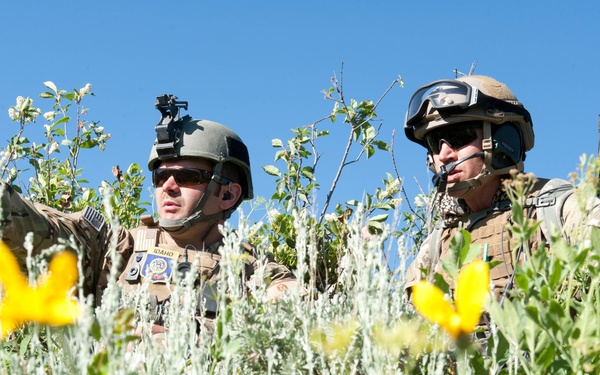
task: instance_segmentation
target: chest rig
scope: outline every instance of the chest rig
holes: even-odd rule
[[[163,230],[149,217],[143,217],[141,226],[132,231],[134,239],[134,251],[123,273],[119,279],[120,283],[126,290],[143,283],[148,279],[149,283],[148,291],[157,298],[159,303],[169,298],[173,286],[170,282],[175,272],[191,271],[191,264],[197,264],[197,268],[193,271],[198,273],[198,278],[208,282],[215,281],[218,273],[218,264],[221,258],[218,250],[221,243],[217,242],[202,249],[196,249],[192,247],[182,248],[167,245],[162,242]]]
[[[481,246],[482,252],[479,258],[489,262],[500,261],[499,265],[490,270],[490,278],[494,284],[494,294],[499,300],[505,290],[512,288],[515,264],[523,260],[527,255],[522,247],[511,237],[507,226],[511,221],[511,201],[500,201],[494,203],[490,208],[469,214],[464,217],[454,226],[449,227],[440,222],[433,230],[430,237],[430,253],[431,265],[435,271],[444,276],[450,288],[454,290],[454,281],[448,278],[443,271],[440,260],[450,256],[450,243],[455,234],[461,229],[465,229],[470,232],[472,244]],[[529,242],[529,249],[534,252],[540,247],[543,241],[548,241],[554,231],[562,231],[562,208],[566,199],[573,193],[573,186],[566,181],[559,179],[539,179],[525,202],[525,216],[541,221],[540,229]]]
[[[156,313],[156,321],[161,325],[164,305],[170,298],[172,290],[175,286],[171,281],[175,272],[197,272],[197,286],[201,286],[196,314],[196,318],[202,316],[213,321],[218,312],[218,285],[219,263],[222,257],[219,253],[220,241],[212,244],[202,249],[196,249],[192,247],[182,248],[166,245],[161,243],[164,232],[153,219],[149,216],[141,219],[143,225],[132,231],[135,242],[133,254],[130,258],[124,272],[119,276],[119,283],[125,291],[131,290],[137,287],[148,279],[149,283],[148,290],[151,299],[150,306]],[[242,281],[241,285],[243,297],[247,296],[247,283],[253,276],[257,262],[254,256],[254,249],[250,244],[244,243],[243,250],[247,255],[241,277]]]

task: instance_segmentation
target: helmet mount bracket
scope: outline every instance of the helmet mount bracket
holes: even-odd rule
[[[159,158],[161,160],[177,157],[176,145],[179,140],[181,129],[181,120],[179,116],[179,108],[188,109],[188,101],[178,101],[176,96],[165,94],[156,98],[155,106],[161,113],[161,118],[155,129],[157,135],[155,147]]]

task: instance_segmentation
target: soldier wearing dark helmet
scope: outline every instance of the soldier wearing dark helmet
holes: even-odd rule
[[[229,128],[213,121],[192,119],[189,115],[179,117],[180,108],[187,109],[187,102],[176,101],[176,97],[165,95],[157,98],[156,107],[161,111],[162,119],[156,127],[157,137],[149,158],[148,167],[152,174],[158,217],[157,223],[149,216],[143,217],[141,226],[132,231],[134,242],[133,253],[118,282],[126,292],[134,290],[145,281],[149,281],[152,301],[158,308],[169,300],[174,272],[189,273],[197,264],[198,279],[205,288],[202,296],[205,306],[199,301],[198,313],[210,320],[216,316],[215,290],[218,277],[221,245],[223,236],[217,227],[225,222],[242,202],[253,197],[253,190],[249,156],[247,148],[239,136]],[[272,298],[280,297],[287,289],[296,288],[296,279],[286,267],[277,264],[271,256],[267,261],[267,271],[271,281],[267,288],[267,295]],[[244,274],[245,282],[253,278],[257,263],[251,246],[244,244],[244,250],[247,254],[247,262]]]
[[[83,250],[84,295],[93,295],[95,304],[100,304],[102,292],[106,286],[113,261],[108,250],[116,237],[117,252],[120,276],[118,282],[125,292],[131,291],[148,279],[153,303],[157,309],[171,296],[169,286],[175,272],[197,272],[199,280],[209,282],[217,280],[220,259],[219,250],[223,236],[219,230],[219,224],[223,224],[243,201],[254,197],[248,150],[238,135],[227,127],[218,123],[179,115],[180,109],[187,109],[187,103],[178,101],[171,94],[157,97],[156,107],[161,113],[161,119],[155,128],[157,136],[148,163],[155,191],[158,214],[157,222],[150,216],[143,216],[139,228],[129,231],[121,227],[112,229],[99,213],[90,208],[78,213],[68,214],[26,200],[7,185],[0,186],[0,237],[14,252],[21,265],[25,267],[27,252],[24,245],[28,232],[33,235],[30,241],[34,256],[63,239],[73,238]],[[287,290],[296,287],[296,279],[287,268],[274,262],[272,257],[267,258],[268,281],[267,296],[277,298]],[[257,263],[251,245],[244,244],[246,254],[245,281],[252,279]],[[198,312],[208,317],[216,315],[215,303],[207,303],[206,311]]]
[[[529,113],[506,85],[486,76],[464,76],[456,79],[436,81],[419,88],[410,100],[405,122],[405,132],[408,138],[426,148],[428,166],[434,174],[433,182],[437,189],[434,199],[434,206],[440,219],[434,228],[430,228],[429,235],[407,272],[407,289],[423,277],[422,269],[430,270],[429,275],[436,273],[444,274],[440,262],[449,256],[449,244],[454,235],[463,228],[471,233],[472,243],[480,245],[482,249],[480,257],[487,261],[499,261],[504,264],[492,269],[490,275],[494,285],[494,292],[499,299],[513,286],[514,262],[526,258],[525,250],[512,242],[505,224],[511,221],[511,205],[502,181],[507,179],[511,170],[523,171],[526,152],[534,146],[533,122]],[[534,252],[544,241],[548,243],[553,230],[559,230],[567,240],[573,241],[582,236],[587,225],[597,225],[599,220],[583,218],[570,182],[558,179],[537,179],[525,203],[526,215],[542,222],[529,247]],[[599,204],[596,199],[588,208],[598,218]]]

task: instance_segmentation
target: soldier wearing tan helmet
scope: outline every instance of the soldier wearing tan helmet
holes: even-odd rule
[[[502,183],[513,169],[523,172],[525,155],[534,145],[534,134],[531,116],[506,85],[486,76],[464,76],[456,79],[435,81],[419,88],[410,99],[405,122],[405,132],[408,138],[426,148],[428,166],[434,174],[433,182],[437,189],[434,199],[434,206],[440,219],[434,227],[429,227],[429,235],[407,272],[407,289],[423,277],[422,269],[427,269],[429,277],[436,273],[444,275],[440,262],[449,256],[449,242],[462,227],[472,235],[472,243],[480,245],[482,250],[480,257],[487,261],[501,261],[503,265],[493,268],[490,273],[496,296],[502,299],[506,290],[513,287],[514,267],[513,260],[525,258],[524,249],[510,241],[506,223],[511,221],[511,204]],[[553,230],[561,230],[566,239],[573,240],[582,217],[571,184],[559,179],[538,179],[525,203],[526,214],[543,222],[529,247],[533,252],[544,241],[548,241]],[[592,208],[597,218],[599,203],[595,201]]]

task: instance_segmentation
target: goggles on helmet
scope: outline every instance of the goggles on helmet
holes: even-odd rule
[[[474,141],[477,137],[476,128],[481,128],[483,122],[479,121],[476,121],[471,123],[471,122],[455,127],[448,127],[433,131],[430,132],[425,135],[424,139],[429,150],[432,154],[436,155],[440,153],[442,143],[447,143],[452,149],[459,149]]]
[[[531,118],[529,112],[522,107],[512,104],[506,101],[489,96],[477,89],[464,82],[455,80],[440,80],[431,83],[420,88],[414,93],[409,102],[408,110],[406,116],[406,124],[410,126],[415,126],[419,124],[422,117],[429,104],[439,112],[450,114],[461,114],[467,112],[472,106],[486,106],[507,112],[515,113],[524,117],[527,122],[531,123]]]
[[[210,182],[213,176],[213,172],[208,170],[200,169],[182,168],[184,169],[173,169],[160,168],[152,170],[152,182],[155,187],[160,187],[172,176],[179,187],[189,187]],[[232,181],[221,176],[220,184],[227,184],[232,182]]]

